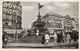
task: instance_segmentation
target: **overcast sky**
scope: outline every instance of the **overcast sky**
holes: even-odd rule
[[[41,5],[45,5],[41,8],[40,13],[41,11],[41,16],[45,15],[47,13],[54,12],[52,13],[57,13],[63,16],[68,15],[73,18],[76,17],[78,18],[79,17],[78,14],[79,9],[78,8],[78,3],[76,2],[48,2],[50,3],[46,2],[40,2]],[[21,2],[22,8],[22,27],[25,28],[30,28],[32,24],[32,22],[36,21],[37,20],[38,10],[38,2]]]

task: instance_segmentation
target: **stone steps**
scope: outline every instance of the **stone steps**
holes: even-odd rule
[[[21,42],[26,43],[41,43],[42,41],[42,36],[27,36],[23,38],[22,37]]]
[[[26,36],[17,40],[14,40],[11,42],[15,43],[13,42],[20,43],[42,43],[42,36]],[[51,38],[50,41],[51,42],[55,41]]]

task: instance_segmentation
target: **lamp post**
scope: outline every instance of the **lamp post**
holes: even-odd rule
[[[4,45],[5,39],[4,28],[4,23],[3,25],[2,29],[3,27],[2,32],[3,32],[2,37],[3,43]]]
[[[17,28],[17,22],[19,21],[16,21],[16,38],[18,39]]]

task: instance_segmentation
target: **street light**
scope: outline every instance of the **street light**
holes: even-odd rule
[[[16,37],[18,40],[17,29],[17,22],[19,21],[16,21]]]

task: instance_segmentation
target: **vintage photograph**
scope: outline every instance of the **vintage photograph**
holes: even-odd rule
[[[79,3],[77,2],[28,2],[12,1],[3,1],[2,6],[2,48],[36,48],[34,49],[38,48],[45,49],[45,48],[50,49],[48,48],[53,49],[78,49],[79,47]]]

